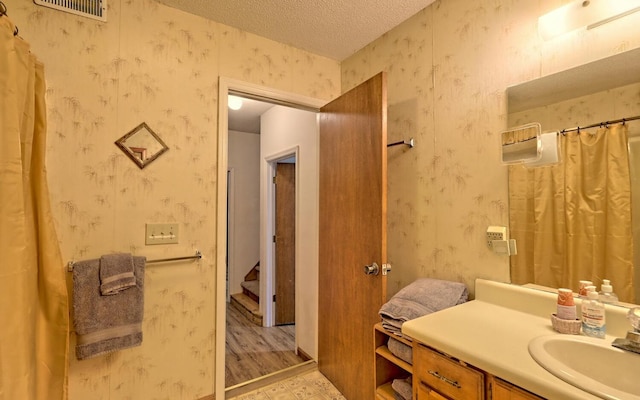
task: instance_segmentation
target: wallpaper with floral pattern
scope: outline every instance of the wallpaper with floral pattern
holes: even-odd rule
[[[107,24],[34,5],[31,0],[5,0],[12,18],[45,66],[48,88],[48,165],[52,203],[63,253],[67,259],[92,258],[111,251],[129,251],[152,258],[203,251],[204,260],[149,268],[147,273],[143,346],[82,362],[71,359],[69,399],[197,399],[213,392],[214,358],[217,117],[217,80],[222,76],[329,100],[382,70],[388,71],[389,142],[414,137],[416,148],[396,147],[389,149],[389,257],[394,267],[390,277],[390,295],[416,278],[424,276],[463,281],[472,289],[475,277],[508,281],[508,260],[488,252],[484,234],[488,225],[508,225],[506,169],[499,164],[498,134],[507,127],[506,87],[640,46],[640,15],[633,15],[586,32],[575,32],[545,43],[537,34],[537,18],[567,2],[563,0],[439,0],[341,63],[160,5],[152,0],[110,0]],[[138,169],[112,142],[144,120],[171,148],[145,170]],[[179,222],[181,239],[179,245],[144,246],[144,224],[151,222]]]
[[[47,162],[52,204],[64,259],[75,260],[94,258],[109,252],[131,252],[151,259],[195,254],[195,248],[203,252],[203,260],[147,266],[145,289],[145,313],[142,346],[79,362],[74,358],[75,335],[71,335],[69,400],[144,399],[200,399],[213,393],[214,381],[215,295],[218,78],[223,76],[330,101],[340,94],[340,71],[338,62],[167,7],[150,0],[109,0],[108,19],[105,23],[35,5],[31,0],[5,0],[11,18],[44,65],[47,81],[48,132]],[[113,142],[144,121],[169,145],[170,150],[141,171]],[[145,223],[178,222],[181,243],[172,245],[144,246]]]
[[[508,226],[507,169],[500,164],[499,133],[507,128],[507,87],[640,46],[640,15],[633,15],[589,31],[579,31],[545,42],[538,35],[537,18],[569,1],[555,0],[437,0],[433,4],[379,38],[342,63],[342,90],[348,90],[381,70],[388,72],[388,125],[389,143],[415,137],[415,148],[393,147],[388,152],[388,256],[394,268],[389,277],[389,297],[418,277],[431,277],[465,282],[473,293],[474,279],[479,278],[509,281],[508,258],[489,252],[484,234],[489,225]]]

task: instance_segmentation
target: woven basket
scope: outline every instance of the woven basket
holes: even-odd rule
[[[555,313],[551,315],[551,320],[553,329],[560,333],[567,334],[573,334],[575,335],[580,334],[581,328],[581,322],[579,319],[571,320],[566,320],[558,318]]]

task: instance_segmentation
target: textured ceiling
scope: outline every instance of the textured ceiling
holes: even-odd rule
[[[383,34],[431,4],[435,0],[158,0],[160,3],[231,26],[332,59],[341,61],[353,54]]]

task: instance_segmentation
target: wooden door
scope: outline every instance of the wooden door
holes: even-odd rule
[[[275,185],[275,233],[276,237],[275,252],[275,325],[295,324],[295,202],[295,171],[296,165],[292,163],[277,163]]]
[[[380,319],[378,312],[386,297],[386,277],[382,275],[365,275],[364,267],[374,262],[380,266],[386,262],[386,195],[387,191],[386,150],[386,74],[380,73],[322,108],[320,116],[319,161],[319,257],[318,363],[320,371],[350,400],[369,400],[374,398],[374,376],[373,327]]]

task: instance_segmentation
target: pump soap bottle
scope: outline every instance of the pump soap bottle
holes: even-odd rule
[[[605,318],[605,308],[603,303],[598,299],[599,295],[595,290],[595,286],[588,286],[587,298],[582,301],[582,331],[587,336],[599,338],[604,338],[606,329]]]
[[[618,296],[613,292],[613,288],[609,280],[603,278],[603,282],[601,286],[601,290],[599,294],[599,299],[604,303],[614,303],[618,302]]]

